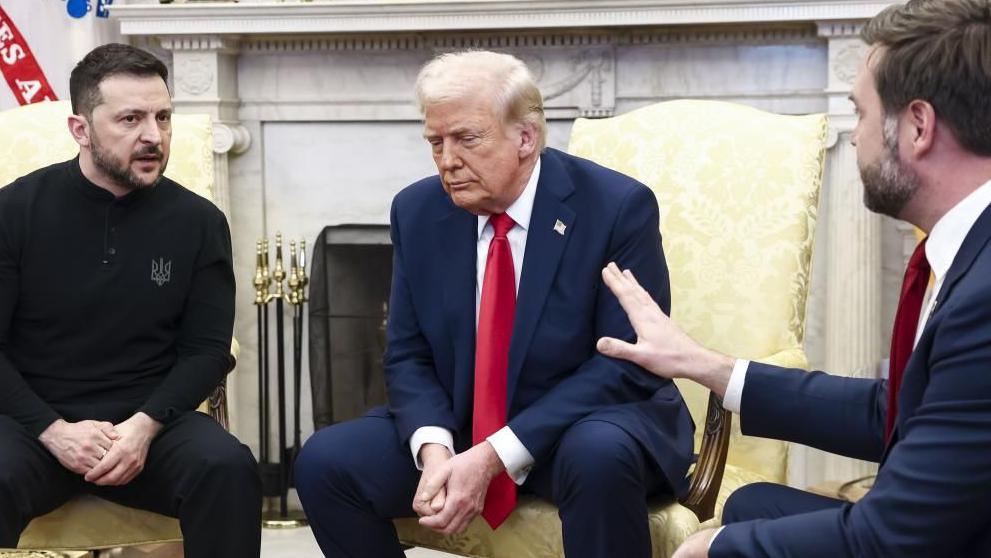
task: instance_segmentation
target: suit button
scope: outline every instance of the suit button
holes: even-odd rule
[[[114,248],[109,248],[108,250],[108,254],[112,256],[116,254],[116,249]]]

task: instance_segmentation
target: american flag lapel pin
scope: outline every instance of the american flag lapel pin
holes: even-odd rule
[[[558,234],[563,236],[567,227],[566,226],[562,221],[558,219],[554,225],[554,229]]]

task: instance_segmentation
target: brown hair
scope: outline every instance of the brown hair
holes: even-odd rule
[[[932,105],[939,119],[945,122],[965,149],[980,156],[991,156],[991,0],[911,0],[904,5],[889,6],[869,22],[862,31],[862,39],[870,45],[883,47],[874,70],[876,87],[886,114],[898,114],[914,100],[924,100]]]
[[[90,52],[75,66],[70,75],[69,85],[72,110],[74,114],[90,117],[94,108],[103,102],[99,87],[102,81],[112,76],[124,74],[144,77],[157,75],[167,82],[168,74],[167,67],[162,62],[146,51],[124,44],[112,43],[97,47]]]

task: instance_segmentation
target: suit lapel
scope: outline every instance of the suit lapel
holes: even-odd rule
[[[510,405],[522,366],[566,245],[571,235],[567,231],[572,229],[575,219],[575,212],[563,202],[575,190],[572,182],[557,158],[556,152],[548,148],[541,158],[541,169],[528,231],[523,266],[517,300],[509,359],[507,392]],[[559,230],[558,220],[564,225],[563,235]]]
[[[988,206],[982,213],[970,230],[953,261],[931,311],[930,320],[942,307],[956,285],[972,266],[977,256],[991,238],[991,206]]]
[[[435,231],[437,245],[440,249],[435,269],[440,270],[443,298],[444,322],[449,328],[454,358],[454,382],[453,407],[457,416],[468,412],[472,398],[475,334],[475,312],[477,217],[451,204],[450,211],[437,221]]]
[[[967,235],[952,263],[928,318],[925,328],[930,327],[934,322],[933,318],[941,310],[957,284],[970,269],[979,254],[991,238],[991,205],[984,210]],[[900,438],[900,428],[905,419],[904,410],[900,408],[899,416],[895,426],[895,432],[887,443],[882,457],[881,464],[885,462],[896,440]],[[916,362],[914,351],[906,366],[905,377],[915,368]]]

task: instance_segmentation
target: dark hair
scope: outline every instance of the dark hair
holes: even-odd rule
[[[947,124],[963,147],[976,155],[991,156],[991,0],[910,0],[907,4],[889,6],[869,22],[862,31],[862,38],[869,44],[883,47],[874,70],[876,86],[885,114],[898,114],[914,100],[924,100],[932,105],[938,117]]]
[[[72,110],[74,114],[90,117],[92,110],[102,102],[99,86],[101,82],[112,76],[124,74],[144,77],[157,75],[167,82],[168,71],[164,63],[147,52],[125,44],[113,43],[97,47],[88,53],[75,67],[71,73],[69,83]]]

